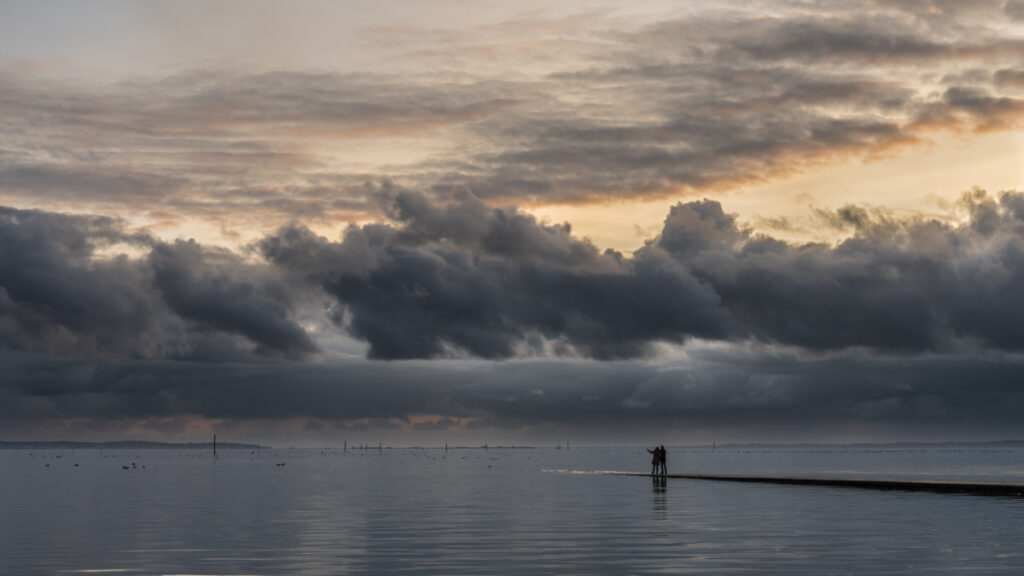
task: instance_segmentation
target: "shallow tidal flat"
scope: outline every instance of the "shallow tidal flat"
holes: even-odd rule
[[[796,485],[757,484],[669,478],[665,480],[596,473],[606,471],[649,471],[649,458],[642,448],[510,449],[303,449],[221,450],[218,458],[203,450],[0,450],[0,574],[118,573],[123,574],[555,574],[751,573],[958,574],[968,571],[990,574],[1017,574],[1024,563],[1024,498]],[[669,447],[669,472],[684,474],[774,475],[954,481],[1023,482],[1022,446],[894,446],[878,447]]]

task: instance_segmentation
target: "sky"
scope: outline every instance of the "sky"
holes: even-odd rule
[[[980,441],[1024,438],[1024,178],[1024,0],[670,2],[666,1],[470,2],[455,0],[367,2],[0,1],[0,439],[229,440],[314,446],[352,444],[701,444],[738,442]]]

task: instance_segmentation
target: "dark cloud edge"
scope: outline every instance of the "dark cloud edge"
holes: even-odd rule
[[[1010,191],[993,198],[980,189],[963,194],[957,205],[964,222],[898,216],[887,211],[850,205],[833,212],[819,210],[818,217],[828,225],[845,231],[850,237],[836,244],[793,244],[750,231],[716,201],[702,200],[673,206],[660,233],[630,257],[573,236],[569,225],[547,225],[514,208],[492,208],[470,194],[445,202],[392,186],[379,196],[392,223],[349,227],[340,241],[328,241],[300,225],[288,226],[256,243],[265,258],[299,282],[316,286],[345,309],[347,331],[368,343],[371,359],[433,358],[464,354],[491,359],[536,355],[562,355],[610,360],[648,356],[657,342],[684,343],[690,339],[766,342],[821,352],[862,348],[888,354],[944,353],[976,349],[1019,351],[1024,345],[1024,317],[1019,317],[1013,297],[1024,284],[1024,195]]]
[[[964,193],[957,205],[965,220],[960,223],[897,215],[852,205],[817,214],[824,223],[847,231],[850,237],[836,244],[793,244],[750,231],[716,201],[704,200],[673,205],[660,233],[630,257],[574,236],[569,224],[547,224],[513,207],[491,207],[469,193],[447,202],[389,185],[376,193],[389,222],[348,227],[340,241],[329,241],[299,224],[289,225],[250,246],[262,261],[192,241],[167,242],[123,232],[117,220],[8,209],[0,209],[0,349],[104,357],[232,360],[274,355],[299,360],[317,355],[321,348],[300,319],[367,342],[369,358],[388,360],[472,356],[491,360],[535,356],[579,357],[606,360],[648,357],[659,343],[684,343],[690,340],[769,343],[821,352],[862,348],[881,355],[1024,349],[1024,316],[1015,300],[1024,288],[1024,193],[1005,192],[995,198],[980,190]],[[140,258],[98,256],[99,250],[128,242],[147,253]]]
[[[312,433],[324,434],[391,429],[418,435],[425,433],[493,435],[564,431],[584,436],[633,438],[654,430],[674,430],[691,439],[711,433],[740,439],[791,438],[803,440],[840,437],[976,439],[1021,438],[1019,414],[1024,405],[1024,393],[1017,384],[1024,375],[1024,359],[1019,355],[889,358],[850,352],[807,359],[794,351],[741,349],[724,359],[709,351],[678,362],[515,361],[503,363],[449,361],[441,364],[418,361],[383,363],[368,360],[304,366],[278,360],[233,365],[174,361],[87,359],[3,352],[0,357],[13,371],[0,382],[2,435],[53,427],[93,426],[98,431],[127,428],[130,423],[173,427],[178,420],[198,418],[226,428],[246,422],[309,421]]]

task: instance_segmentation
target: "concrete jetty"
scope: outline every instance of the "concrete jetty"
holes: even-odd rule
[[[669,474],[665,478],[714,481],[757,483],[843,487],[879,490],[917,491],[922,492],[953,493],[1024,497],[1024,483],[961,481],[908,480],[896,479],[807,477],[690,474]],[[651,477],[650,473],[605,471],[601,474],[647,477]]]

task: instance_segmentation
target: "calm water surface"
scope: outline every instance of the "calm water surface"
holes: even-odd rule
[[[642,449],[526,450],[366,450],[345,454],[340,450],[223,451],[216,462],[206,453],[172,450],[0,451],[0,574],[644,574],[963,574],[1020,574],[1024,563],[1024,499],[804,486],[762,485],[572,473],[605,470],[647,470],[650,458]],[[669,449],[670,472],[855,476],[895,478],[1024,481],[1024,445],[994,449],[882,448],[788,448]]]

